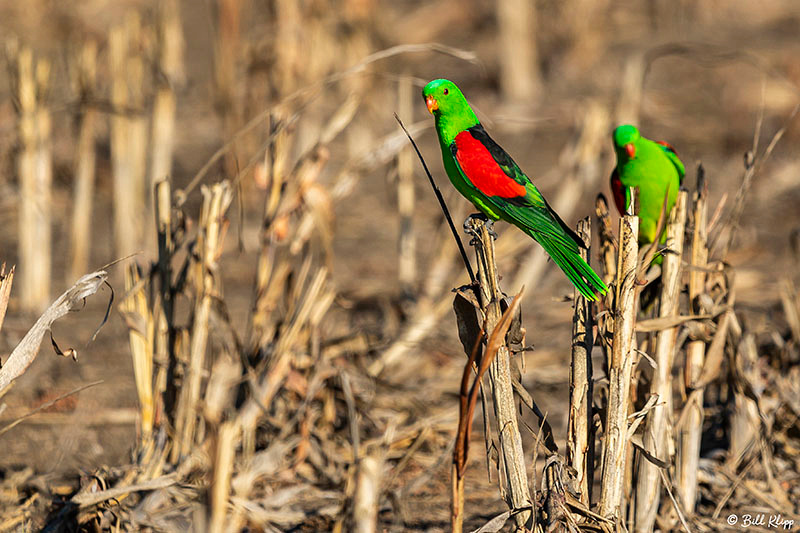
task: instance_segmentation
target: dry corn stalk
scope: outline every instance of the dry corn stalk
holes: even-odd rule
[[[673,326],[657,332],[655,351],[656,367],[651,385],[651,394],[658,397],[657,404],[647,413],[643,439],[644,448],[651,455],[666,463],[671,463],[672,397],[672,370],[678,326]],[[667,253],[663,254],[662,285],[659,314],[659,318],[668,318],[677,315],[681,283],[683,243],[688,197],[687,191],[679,191],[676,202],[670,213],[666,231],[666,243]],[[641,533],[652,531],[660,501],[661,489],[659,466],[642,457],[639,463],[635,501],[634,530]]]
[[[78,88],[82,105],[77,157],[71,243],[72,247],[70,275],[73,280],[88,268],[90,253],[90,234],[94,188],[96,159],[95,148],[95,136],[97,112],[88,102],[95,93],[97,44],[88,40],[83,46],[78,62]]]
[[[378,451],[365,457],[359,462],[358,469],[357,484],[353,511],[354,533],[375,533],[377,529],[377,519],[382,490],[381,483],[382,479],[383,459]]]
[[[175,85],[179,83],[182,72],[180,63],[182,38],[177,3],[173,0],[162,3],[162,13],[160,35],[159,66],[160,70],[152,114],[152,132],[149,177],[147,181],[147,204],[150,212],[158,211],[157,187],[159,183],[171,177],[176,113]],[[153,233],[153,224],[160,222],[148,216],[146,227],[148,236]]]
[[[209,515],[209,533],[222,533],[227,530],[227,514],[229,503],[230,485],[234,467],[235,452],[239,434],[239,425],[233,421],[228,421],[221,425],[214,439],[215,455],[213,466],[213,475],[210,490],[210,503],[208,507]]]
[[[212,301],[220,295],[219,277],[217,260],[221,252],[226,227],[225,214],[234,194],[228,181],[223,181],[210,187],[202,186],[203,205],[199,223],[200,227],[197,243],[200,258],[194,265],[195,302],[189,351],[190,359],[176,414],[176,424],[177,444],[172,456],[174,460],[189,453],[195,442],[195,429],[199,413],[198,403],[201,395],[201,385],[206,365],[206,351],[209,332],[209,322]]]
[[[153,372],[153,343],[155,328],[153,317],[148,306],[145,284],[141,282],[141,277],[136,263],[130,263],[125,272],[125,284],[127,295],[120,305],[121,310],[129,329],[129,341],[133,363],[134,375],[139,402],[141,421],[141,435],[143,444],[150,439],[154,425],[155,415],[155,408],[153,390],[154,377]]]
[[[247,355],[253,368],[252,396],[239,411],[238,419],[241,426],[245,456],[250,457],[254,451],[256,425],[281,387],[294,362],[297,350],[303,350],[333,300],[334,292],[329,286],[327,267],[315,268],[309,241],[315,233],[320,236],[324,248],[329,249],[331,217],[328,198],[315,182],[328,161],[327,145],[353,117],[348,105],[336,113],[324,130],[320,143],[302,156],[288,177],[283,169],[287,155],[283,152],[291,139],[287,136],[270,150],[271,180],[266,197],[261,249],[259,257]]]
[[[15,54],[16,50],[9,50],[9,55],[15,55],[17,79],[16,94],[19,104],[19,134],[21,147],[17,160],[17,171],[20,182],[19,238],[20,298],[22,307],[27,310],[40,311],[47,306],[50,296],[51,264],[51,199],[52,167],[50,139],[51,122],[49,110],[43,100],[47,90],[50,68],[49,62],[43,58],[35,62],[32,51],[25,46]]]
[[[175,245],[173,238],[172,217],[172,198],[170,182],[164,179],[155,185],[155,214],[158,257],[156,267],[158,274],[158,295],[155,302],[153,313],[156,329],[154,344],[154,361],[159,365],[155,381],[155,389],[160,396],[161,408],[166,412],[172,412],[176,386],[174,375],[176,365],[175,350],[176,334],[174,320],[174,290],[172,278],[172,262]]]
[[[397,154],[397,175],[398,179],[397,190],[398,211],[400,219],[400,230],[398,251],[399,255],[398,274],[402,290],[410,295],[413,290],[416,274],[416,242],[414,237],[413,222],[415,199],[415,193],[413,177],[413,158],[410,147],[407,146]],[[403,76],[398,85],[398,112],[401,117],[413,117],[411,78]]]
[[[125,23],[128,42],[127,47],[129,54],[125,61],[125,74],[127,78],[128,98],[127,129],[128,157],[127,164],[130,170],[130,190],[133,194],[131,201],[133,221],[136,225],[133,232],[133,246],[127,253],[135,252],[144,244],[145,228],[152,228],[151,222],[152,204],[146,200],[153,194],[147,184],[148,126],[148,117],[145,110],[146,101],[145,76],[145,64],[142,47],[151,39],[142,25],[140,15],[135,10],[126,15]]]
[[[532,505],[527,481],[526,464],[514,401],[509,350],[504,342],[499,348],[489,367],[489,380],[495,415],[498,424],[501,461],[505,468],[505,478],[502,490],[506,503],[514,516],[517,531],[525,531],[532,519]],[[485,319],[484,331],[494,331],[501,319],[500,301],[503,297],[498,284],[498,276],[494,253],[494,241],[483,221],[473,219],[474,243],[477,259],[480,286],[479,299]]]
[[[175,88],[183,82],[183,67],[182,63],[183,47],[179,3],[175,0],[166,0],[159,3],[158,54],[158,66],[159,72],[152,119],[152,149],[148,191],[147,194],[150,198],[157,183],[171,176],[172,158],[175,124]],[[155,202],[149,201],[150,206]]]
[[[295,299],[299,304],[282,325],[274,349],[274,355],[270,358],[258,384],[254,388],[254,396],[240,410],[240,419],[246,443],[250,438],[260,417],[264,415],[263,406],[268,406],[278,391],[290,369],[294,350],[308,342],[311,332],[321,321],[333,301],[334,293],[329,285],[327,268],[321,267],[317,271]]]
[[[639,122],[640,110],[643,92],[643,86],[647,68],[646,54],[642,52],[637,52],[628,57],[625,64],[621,83],[622,87],[614,114],[615,124],[635,124]]]
[[[733,468],[743,460],[745,455],[763,436],[761,419],[756,395],[762,392],[755,390],[747,391],[746,382],[759,383],[758,361],[759,357],[754,334],[750,332],[744,332],[737,344],[732,374],[736,377],[734,391],[734,406],[731,419],[729,456],[727,462]]]
[[[171,171],[172,145],[173,141],[171,137],[174,130],[175,114],[175,88],[181,86],[184,80],[183,61],[183,51],[184,45],[181,27],[180,6],[177,0],[167,0],[160,3],[159,32],[159,76],[153,115],[153,153],[151,159],[151,184],[169,175]],[[159,145],[160,140],[164,142],[164,146]]]
[[[146,122],[142,116],[132,116],[136,113],[142,114],[143,97],[142,90],[144,66],[137,53],[141,31],[139,16],[131,11],[127,16],[123,25],[112,28],[109,37],[109,54],[111,77],[111,101],[113,108],[111,119],[111,147],[114,194],[114,229],[116,254],[121,255],[136,252],[141,243],[141,231],[144,213],[144,165],[146,145]]]
[[[504,312],[495,328],[485,340],[486,344],[485,350],[482,349],[487,321],[485,313],[479,313],[484,317],[483,323],[478,331],[476,302],[467,301],[463,293],[459,291],[454,302],[460,338],[469,354],[462,375],[460,390],[459,419],[451,471],[451,528],[453,533],[460,533],[463,527],[464,511],[464,478],[468,460],[470,440],[474,415],[479,393],[482,388],[484,375],[496,358],[501,347],[506,347],[506,336],[513,321],[522,295],[521,291]],[[488,437],[487,413],[484,411],[485,436]],[[470,375],[476,374],[470,386]]]
[[[224,134],[226,138],[232,137],[240,125],[242,108],[237,93],[236,81],[240,74],[240,53],[241,45],[240,40],[241,0],[223,0],[217,3],[218,15],[218,23],[214,53],[215,96],[217,109],[222,117]],[[225,159],[225,168],[230,175],[234,175],[236,171],[236,164],[235,157],[227,152]]]
[[[635,356],[633,349],[636,314],[635,299],[635,286],[638,264],[638,232],[639,220],[637,216],[626,215],[620,219],[620,242],[618,260],[614,314],[614,333],[611,358],[609,366],[609,397],[604,430],[603,457],[599,506],[599,514],[605,517],[620,517],[628,442],[628,411],[631,383],[632,367]]]
[[[511,103],[528,105],[535,102],[541,90],[541,76],[538,70],[538,51],[535,37],[537,22],[536,4],[525,0],[501,0],[496,3],[498,25],[505,30],[500,33],[499,60],[501,73],[500,77],[503,95]]]
[[[676,481],[678,497],[686,513],[690,515],[694,513],[697,491],[697,477],[699,469],[700,450],[704,412],[703,406],[704,396],[704,388],[697,385],[705,360],[706,343],[701,339],[690,340],[687,346],[684,376],[686,390],[690,392],[684,406],[683,423],[679,429],[679,438],[677,451]],[[693,268],[689,275],[689,298],[692,312],[698,314],[702,312],[699,300],[705,292],[706,273],[704,271],[708,259],[707,216],[707,190],[701,167],[699,167],[697,190],[694,195],[692,244],[691,249],[691,264]]]

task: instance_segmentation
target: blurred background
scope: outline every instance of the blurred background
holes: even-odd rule
[[[800,99],[800,5],[794,0],[732,0],[612,2],[607,0],[323,0],[4,1],[0,1],[0,27],[6,59],[0,90],[0,261],[18,268],[10,306],[0,337],[0,353],[9,353],[44,307],[81,275],[130,254],[143,266],[156,257],[153,184],[168,176],[188,234],[195,230],[202,199],[199,187],[227,178],[234,183],[219,276],[231,325],[245,338],[253,311],[253,288],[271,194],[298,176],[297,165],[314,166],[303,182],[301,204],[310,207],[315,228],[301,244],[319,250],[318,261],[329,269],[335,297],[322,325],[331,346],[341,341],[340,363],[383,375],[358,407],[378,435],[385,433],[376,413],[393,409],[387,391],[405,390],[410,404],[393,406],[407,424],[426,420],[420,413],[442,412],[422,450],[436,459],[455,429],[455,394],[464,357],[453,319],[450,290],[467,279],[421,167],[392,115],[396,112],[412,132],[459,225],[470,209],[446,181],[431,119],[419,94],[426,81],[444,76],[460,86],[488,131],[516,160],[569,225],[593,213],[595,195],[608,192],[608,177],[614,164],[610,133],[618,123],[635,123],[646,137],[670,141],[687,166],[686,185],[693,190],[698,161],[704,165],[710,189],[710,210],[717,219],[740,214],[740,228],[724,259],[736,267],[737,305],[753,324],[777,321],[777,329],[788,327],[777,313],[784,278],[796,280],[800,234],[798,128],[789,118]],[[127,462],[137,434],[137,400],[125,322],[115,313],[94,342],[86,344],[103,316],[106,302],[97,298],[53,327],[58,343],[79,348],[78,363],[53,356],[48,345],[4,400],[6,422],[86,382],[103,379],[103,384],[59,403],[2,436],[1,466],[8,471],[24,466],[51,479],[73,479],[78,473]],[[524,379],[559,436],[564,433],[571,317],[571,285],[526,236],[498,225],[501,284],[510,295],[526,284],[523,312],[531,352],[524,354]],[[424,508],[421,529],[447,523],[446,497],[432,487],[410,490],[410,514]],[[788,126],[757,170],[745,199],[736,200],[748,150],[761,156],[777,131]],[[405,463],[390,479],[398,488],[424,469],[441,468],[440,487],[446,487],[446,465],[429,459]],[[486,513],[504,508],[490,482],[478,468],[469,498],[489,501]],[[111,267],[111,280],[118,297],[124,293],[121,268]],[[271,228],[280,240],[281,224]]]

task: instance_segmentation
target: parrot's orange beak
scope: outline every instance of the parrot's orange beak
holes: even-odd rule
[[[426,104],[428,111],[432,114],[439,108],[438,101],[433,98],[432,96],[428,96],[426,99]]]
[[[631,143],[629,143],[625,145],[625,149],[627,153],[629,158],[634,158],[635,154],[635,146]]]

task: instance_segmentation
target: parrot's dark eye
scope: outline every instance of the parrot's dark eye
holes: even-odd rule
[[[446,97],[449,93],[449,91],[446,87],[443,91],[443,93]]]

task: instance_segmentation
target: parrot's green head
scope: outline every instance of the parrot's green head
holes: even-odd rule
[[[634,159],[636,152],[636,146],[637,142],[640,138],[640,134],[636,127],[631,125],[620,125],[614,131],[613,136],[613,140],[618,158],[623,159],[627,157],[629,159]]]
[[[428,83],[422,91],[422,95],[429,111],[435,118],[437,130],[443,143],[449,146],[457,134],[475,125],[479,122],[460,89],[451,81],[444,79],[437,79]]]

